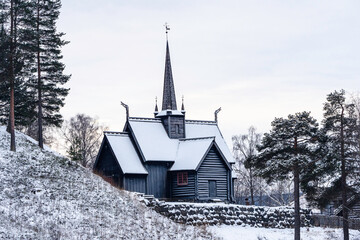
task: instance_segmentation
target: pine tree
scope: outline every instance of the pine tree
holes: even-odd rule
[[[358,143],[356,119],[354,105],[346,103],[345,94],[344,89],[339,91],[335,91],[327,96],[327,101],[324,105],[324,115],[323,128],[328,137],[329,150],[330,150],[327,157],[332,159],[335,172],[329,173],[333,176],[340,175],[340,178],[334,178],[333,183],[333,187],[341,181],[342,204],[343,228],[344,240],[349,240],[348,208],[347,205],[347,192],[349,187],[347,183],[347,177],[352,171],[353,164],[351,164],[354,159],[356,160],[357,148]]]
[[[64,88],[63,85],[69,80],[70,76],[63,73],[65,66],[61,61],[62,57],[60,48],[69,42],[67,42],[61,39],[64,34],[56,31],[56,22],[59,16],[61,5],[60,0],[33,0],[35,23],[35,29],[36,35],[34,43],[34,51],[36,54],[36,69],[37,75],[36,79],[33,83],[33,86],[37,93],[37,106],[38,114],[37,118],[38,126],[38,136],[39,146],[43,149],[43,125],[60,127],[63,120],[59,112],[60,108],[64,105],[64,99],[67,95],[69,89]]]
[[[310,112],[301,112],[294,115],[289,115],[287,119],[281,118],[276,118],[272,123],[272,128],[270,132],[265,134],[259,147],[259,154],[255,161],[255,167],[257,170],[258,174],[265,178],[269,183],[275,180],[283,180],[288,178],[292,173],[294,185],[295,225],[295,240],[300,240],[300,209],[299,198],[300,190],[299,190],[301,179],[309,165],[316,160],[316,145],[314,141],[316,140],[318,132],[318,125],[316,120],[310,116]]]
[[[5,49],[0,53],[6,56],[0,60],[0,78],[4,80],[0,82],[0,92],[5,94],[0,95],[0,103],[2,107],[0,113],[0,123],[8,123],[8,127],[16,125],[18,130],[26,131],[34,127],[34,123],[38,124],[38,134],[39,146],[43,148],[43,126],[54,126],[59,127],[62,122],[62,117],[59,113],[60,108],[64,105],[64,98],[68,94],[68,90],[62,86],[69,80],[70,76],[62,74],[65,66],[61,61],[62,57],[60,48],[67,43],[60,38],[65,34],[56,32],[56,21],[59,15],[59,10],[61,6],[60,0],[53,0],[49,1],[41,0],[4,0],[0,2],[0,18],[2,26],[2,32],[0,32],[0,47]],[[12,115],[15,117],[12,125],[10,120]]]
[[[0,113],[0,123],[8,125],[8,129],[10,132],[11,122],[9,117],[11,104],[13,101],[14,128],[21,130],[30,124],[34,120],[35,108],[32,104],[32,95],[27,86],[32,76],[31,67],[34,58],[29,48],[29,33],[31,33],[31,28],[28,27],[30,6],[28,1],[22,0],[12,1],[1,1],[0,14],[1,25],[0,38],[1,55],[0,66],[0,77],[2,80],[0,84],[0,103],[2,107]]]

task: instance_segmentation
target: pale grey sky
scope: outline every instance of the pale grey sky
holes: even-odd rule
[[[121,132],[125,121],[125,112],[120,104],[120,100],[130,105],[130,116],[153,117],[155,95],[161,104],[165,56],[165,33],[163,25],[166,21],[170,25],[169,40],[170,50],[178,107],[184,94],[187,119],[212,120],[215,108],[222,107],[219,117],[219,125],[229,145],[233,134],[245,133],[250,125],[254,125],[261,132],[267,132],[274,117],[283,117],[299,111],[311,111],[319,121],[322,117],[322,106],[328,93],[342,88],[349,92],[359,92],[360,66],[360,1],[317,1],[309,0],[299,1],[291,0],[219,1],[205,0],[159,1],[137,0],[133,1],[109,0],[62,0],[63,5],[58,26],[59,30],[66,33],[65,39],[71,42],[63,50],[66,72],[73,74],[68,86],[72,89],[61,112],[66,119],[80,113],[96,116],[112,130]]]

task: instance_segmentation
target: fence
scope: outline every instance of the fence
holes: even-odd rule
[[[338,216],[318,215],[312,215],[313,225],[315,226],[326,227],[337,228],[341,228],[343,225],[343,221],[342,217]],[[349,218],[349,228],[351,229],[355,229],[360,230],[360,218]]]

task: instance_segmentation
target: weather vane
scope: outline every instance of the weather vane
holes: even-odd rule
[[[170,29],[169,25],[166,23],[164,25],[166,32],[166,37],[168,37],[168,32]]]

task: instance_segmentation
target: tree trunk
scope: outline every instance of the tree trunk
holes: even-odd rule
[[[251,205],[254,205],[254,191],[253,180],[252,167],[249,168],[250,182],[250,187],[251,201]]]
[[[299,189],[299,171],[298,166],[299,165],[295,164],[293,172],[294,178],[294,214],[295,222],[294,231],[295,229],[294,238],[296,240],[300,240],[300,209],[299,196],[300,198]],[[297,137],[295,137],[294,142],[294,146],[296,152],[297,150]]]
[[[39,147],[43,149],[43,133],[42,118],[43,120],[42,111],[42,93],[41,76],[40,57],[40,30],[39,32],[40,14],[39,10],[40,4],[40,0],[38,0],[37,3],[37,65],[38,79],[37,83],[38,97],[38,143]]]
[[[342,201],[343,207],[342,211],[343,215],[343,230],[344,240],[349,240],[349,234],[348,217],[347,198],[347,194],[346,173],[345,158],[344,137],[344,107],[342,106],[341,120],[340,131],[341,151],[341,176],[342,196]]]
[[[15,108],[14,99],[14,5],[14,0],[11,0],[10,19],[11,23],[10,24],[10,55],[9,59],[10,63],[9,79],[10,83],[10,114],[9,118],[10,122],[10,133],[11,135],[10,150],[15,152],[16,151],[15,138],[15,119],[14,106]]]
[[[296,240],[300,240],[300,207],[299,196],[300,198],[299,189],[299,171],[297,165],[294,169],[294,206],[295,210],[294,214],[295,222],[295,232],[294,239]]]

